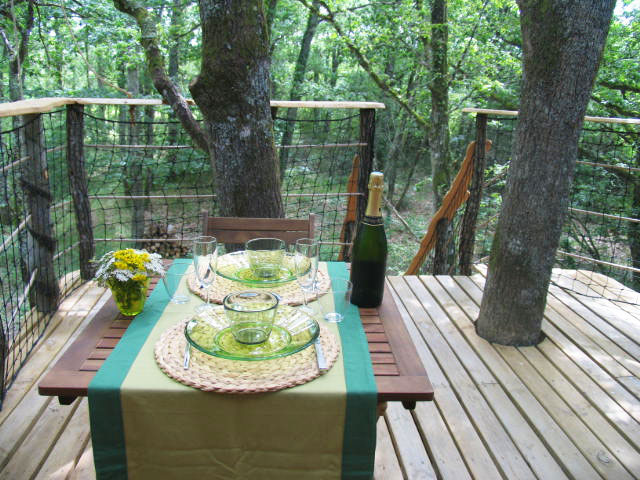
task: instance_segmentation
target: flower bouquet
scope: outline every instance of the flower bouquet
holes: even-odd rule
[[[164,270],[160,254],[129,248],[105,253],[98,262],[98,268],[94,278],[100,286],[109,286],[117,306],[124,315],[131,316],[140,313],[144,306],[150,275],[164,275]]]

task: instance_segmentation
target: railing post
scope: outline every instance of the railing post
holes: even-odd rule
[[[66,106],[67,150],[68,174],[76,219],[76,225],[79,236],[79,249],[80,271],[82,280],[89,280],[93,277],[95,269],[90,261],[95,255],[90,201],[88,195],[88,183],[84,155],[84,106],[71,104]]]
[[[470,187],[470,194],[467,201],[462,223],[460,238],[459,255],[459,261],[460,273],[463,275],[472,275],[472,266],[477,218],[481,201],[486,161],[485,149],[487,122],[487,114],[477,114],[476,121],[476,140],[474,156],[474,170]]]
[[[29,114],[24,116],[24,128],[25,150],[28,159],[23,165],[21,183],[26,192],[30,220],[26,225],[33,244],[33,253],[27,261],[29,272],[37,271],[29,296],[39,312],[48,313],[56,310],[60,292],[57,278],[55,273],[53,257],[56,247],[56,242],[50,217],[50,208],[53,199],[50,190],[43,128],[40,114]]]
[[[358,192],[364,194],[358,198],[357,207],[356,224],[359,224],[364,215],[368,198],[368,180],[373,167],[375,128],[375,109],[360,109],[360,137],[359,142],[363,144],[359,149],[359,155],[360,161],[359,166],[358,185]]]

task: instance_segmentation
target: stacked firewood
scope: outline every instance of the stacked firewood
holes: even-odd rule
[[[177,235],[178,231],[175,225],[153,222],[145,231],[145,238],[150,239],[141,243],[141,247],[152,253],[158,253],[164,258],[177,258],[187,256],[190,252],[190,247],[188,243],[180,240]],[[166,239],[170,241],[161,241],[158,239]]]

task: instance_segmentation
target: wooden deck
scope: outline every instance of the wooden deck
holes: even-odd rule
[[[592,478],[621,479],[640,478],[640,306],[609,301],[610,291],[604,286],[590,290],[596,299],[551,287],[543,330],[547,337],[539,346],[522,348],[494,346],[476,336],[472,321],[477,315],[484,281],[481,275],[470,277],[392,277],[389,284],[403,305],[402,314],[435,389],[434,402],[420,402],[412,413],[398,403],[390,403],[384,417],[379,420],[375,478],[443,479]],[[67,406],[60,406],[55,398],[38,396],[37,383],[45,371],[108,298],[108,292],[87,284],[66,300],[6,397],[0,416],[0,478],[15,479],[40,478],[94,479],[86,398]]]

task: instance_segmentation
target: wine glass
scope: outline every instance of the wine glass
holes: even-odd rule
[[[215,279],[217,264],[217,241],[215,237],[211,236],[199,236],[194,239],[193,250],[193,258],[195,273],[197,278],[200,283],[200,288],[206,288],[206,304],[200,305],[194,310],[198,313],[205,313],[213,308],[209,302],[209,288],[213,283]]]
[[[296,241],[294,259],[296,280],[302,291],[303,297],[303,305],[302,310],[313,315],[313,310],[307,306],[307,293],[312,293],[315,289],[315,282],[317,273],[319,256],[319,245],[316,240],[308,238],[303,238]]]

